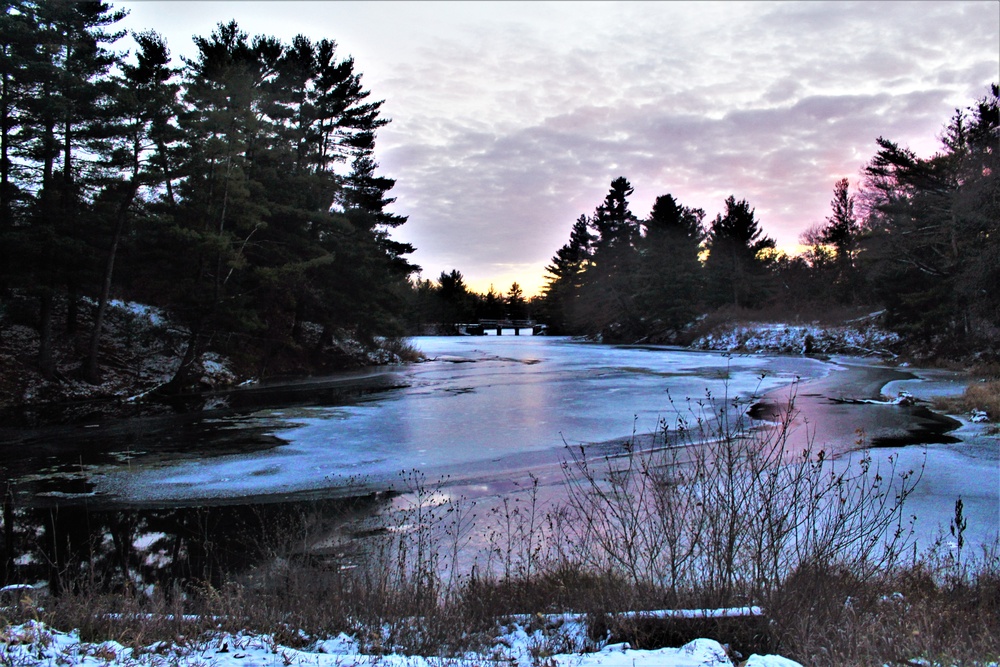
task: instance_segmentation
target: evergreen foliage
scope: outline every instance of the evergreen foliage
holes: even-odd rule
[[[860,255],[871,285],[888,311],[890,324],[902,333],[946,351],[981,351],[992,348],[1000,338],[1000,295],[996,292],[1000,279],[1000,165],[998,161],[998,133],[1000,126],[997,85],[992,85],[990,93],[966,112],[958,111],[944,130],[942,151],[926,160],[884,137],[877,140],[878,150],[865,169],[865,197],[870,209]]]
[[[835,273],[834,282],[837,288],[836,296],[842,303],[850,303],[856,300],[857,280],[855,260],[857,256],[857,244],[861,226],[854,213],[855,197],[849,194],[849,181],[845,177],[835,184],[834,197],[831,203],[832,214],[827,220],[827,225],[823,227],[820,240],[833,248]]]
[[[389,232],[407,220],[388,211],[394,180],[378,174],[374,154],[376,131],[389,121],[380,117],[380,102],[370,100],[351,59],[338,59],[335,42],[297,37],[289,45],[269,36],[248,37],[235,22],[221,23],[211,35],[194,37],[198,53],[175,72],[164,40],[152,31],[134,35],[139,50],[131,56],[111,49],[123,33],[114,29],[124,13],[103,2],[17,0],[7,4],[0,25],[2,56],[0,118],[3,146],[0,174],[0,239],[4,254],[0,278],[3,295],[32,294],[41,342],[37,364],[44,375],[52,377],[53,300],[67,303],[65,329],[73,333],[80,304],[95,303],[89,349],[81,353],[81,374],[91,382],[100,382],[102,319],[110,298],[123,297],[159,306],[190,332],[183,359],[168,391],[187,391],[202,354],[209,349],[238,354],[249,365],[263,371],[273,360],[321,349],[336,330],[347,330],[358,338],[400,333],[409,276],[416,268],[405,259],[413,247],[390,239]],[[323,329],[317,340],[306,341],[306,322]]]
[[[544,289],[543,312],[550,325],[556,333],[574,333],[586,325],[582,308],[582,298],[583,276],[591,264],[594,239],[589,230],[590,222],[586,215],[581,215],[573,225],[568,243],[561,247],[546,268],[548,281]]]
[[[637,339],[652,334],[663,336],[675,333],[694,318],[700,305],[703,280],[699,254],[704,235],[702,224],[704,211],[680,205],[670,194],[658,197],[648,218],[642,222],[629,210],[628,199],[634,190],[626,178],[614,179],[604,201],[590,218],[583,215],[573,224],[569,242],[560,249],[546,268],[548,278],[539,310],[557,333],[598,334],[609,340]]]
[[[640,327],[640,315],[635,303],[637,287],[637,242],[640,236],[639,221],[629,208],[628,197],[635,191],[627,179],[620,177],[612,181],[604,202],[598,206],[590,220],[591,227],[595,233],[589,269],[583,275],[583,294],[584,316],[602,335],[614,338],[631,337]]]
[[[523,291],[517,282],[514,282],[508,292],[505,300],[506,310],[506,317],[512,320],[524,320],[527,312],[527,303],[524,297]]]
[[[878,138],[876,154],[864,168],[861,191],[852,194],[846,177],[835,182],[830,215],[801,236],[807,251],[793,257],[776,250],[776,242],[765,234],[748,201],[727,197],[724,210],[704,229],[704,211],[683,206],[669,194],[658,197],[648,218],[639,224],[627,207],[632,188],[626,178],[617,178],[593,216],[582,215],[573,225],[569,242],[559,249],[546,268],[547,283],[536,311],[555,333],[603,336],[606,340],[683,342],[694,321],[709,313],[720,310],[720,317],[743,316],[763,308],[794,319],[842,307],[867,312],[885,310],[885,324],[912,344],[914,352],[928,355],[993,357],[1000,341],[1000,201],[998,86],[991,86],[989,93],[968,109],[957,111],[942,132],[942,151],[925,159],[887,139]]]
[[[695,318],[701,305],[703,282],[702,268],[699,259],[700,248],[705,236],[703,227],[704,211],[679,205],[669,193],[656,199],[645,225],[646,233],[640,244],[641,253],[636,300],[639,308],[650,320],[650,328],[657,332],[677,332]]]
[[[711,224],[706,243],[708,254],[705,264],[706,269],[710,303],[719,306],[729,303],[738,308],[759,306],[764,300],[766,287],[765,277],[769,266],[763,251],[774,249],[776,244],[773,239],[764,235],[753,210],[745,199],[737,202],[732,194],[725,202],[726,212],[718,214]]]

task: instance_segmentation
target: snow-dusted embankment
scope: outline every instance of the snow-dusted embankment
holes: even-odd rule
[[[893,350],[900,342],[899,336],[871,324],[870,317],[860,321],[839,326],[795,325],[784,323],[752,323],[723,325],[696,339],[690,346],[696,349],[754,352],[840,354],[894,356]]]
[[[417,667],[498,664],[521,667],[543,664],[552,667],[643,667],[733,667],[734,663],[723,645],[711,639],[697,639],[679,648],[666,648],[655,650],[632,650],[625,644],[607,645],[595,652],[550,655],[542,660],[537,656],[540,638],[517,627],[506,636],[498,638],[497,646],[486,655],[469,655],[462,659],[392,655],[370,655],[363,653],[358,643],[346,635],[315,642],[301,650],[280,645],[272,636],[224,633],[182,645],[160,642],[136,651],[113,641],[99,643],[81,642],[78,632],[58,632],[38,622],[6,627],[0,636],[0,659],[4,664],[28,667],[58,665],[64,667],[219,667],[342,667],[349,664],[358,667]],[[746,662],[741,662],[742,667],[802,667],[798,663],[781,657],[752,655]]]

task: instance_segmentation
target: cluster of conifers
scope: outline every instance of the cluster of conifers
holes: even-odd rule
[[[115,45],[124,34],[115,26],[125,14],[104,3],[13,1],[0,21],[4,51],[0,177],[0,296],[10,307],[2,325],[21,323],[37,327],[41,341],[37,364],[45,377],[55,373],[54,342],[64,331],[90,341],[76,346],[86,379],[99,382],[104,314],[111,295],[162,307],[188,334],[174,386],[182,388],[201,353],[210,348],[251,359],[272,358],[322,341],[306,341],[303,323],[313,323],[328,337],[339,328],[373,335],[400,331],[413,247],[390,240],[387,231],[406,220],[385,210],[393,179],[375,175],[375,131],[389,121],[380,117],[380,101],[371,101],[351,58],[339,58],[334,41],[297,37],[289,44],[268,36],[249,37],[233,22],[222,24],[208,37],[194,37],[197,55],[175,69],[164,39],[153,31],[133,35],[138,48],[131,57]],[[94,303],[93,315],[80,307]]]

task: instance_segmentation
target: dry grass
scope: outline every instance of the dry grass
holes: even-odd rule
[[[965,370],[976,379],[967,386],[962,395],[958,396],[937,398],[933,402],[933,408],[942,413],[967,416],[985,413],[986,420],[990,422],[988,432],[992,434],[1000,433],[1000,363],[980,363],[969,369],[955,369]]]
[[[380,348],[396,355],[404,362],[409,363],[422,361],[426,358],[423,352],[410,342],[409,339],[397,337],[389,337],[381,340]]]
[[[923,561],[865,583],[859,583],[849,571],[819,572],[799,572],[787,582],[782,594],[783,608],[775,610],[772,620],[774,649],[807,665],[828,665],[921,664],[914,661],[922,658],[934,664],[955,665],[983,664],[1000,656],[1000,598],[996,560],[990,563],[980,563],[977,570],[957,579]]]
[[[55,627],[79,627],[83,641],[113,640],[140,651],[160,640],[192,647],[209,632],[249,630],[269,634],[281,645],[303,648],[311,639],[347,631],[360,639],[367,650],[375,653],[395,651],[427,655],[454,655],[468,651],[489,652],[501,619],[517,610],[585,612],[593,640],[627,641],[638,649],[681,645],[697,637],[712,637],[740,653],[778,653],[807,665],[829,666],[917,664],[918,658],[942,665],[972,665],[1000,659],[1000,559],[978,560],[958,576],[953,562],[928,558],[873,578],[859,578],[848,570],[800,568],[784,581],[764,616],[726,619],[662,620],[617,615],[623,600],[644,598],[655,607],[656,590],[635,591],[627,581],[578,568],[540,574],[528,581],[467,583],[416,614],[412,602],[413,588],[390,590],[371,588],[370,574],[344,574],[303,564],[250,586],[232,583],[219,590],[209,588],[171,596],[107,595],[84,589],[39,603],[27,601],[16,611],[8,609],[4,620],[12,623],[36,617]],[[539,656],[569,650],[554,633],[550,645],[538,645]],[[523,622],[545,627],[539,614]]]
[[[1000,380],[991,380],[971,384],[967,388],[962,397],[963,406],[968,410],[978,410],[985,411],[990,419],[994,421],[1000,419]]]
[[[983,379],[969,384],[961,396],[941,398],[934,401],[934,407],[939,411],[951,414],[971,415],[975,412],[985,412],[988,420],[994,423],[1000,421],[1000,379]]]

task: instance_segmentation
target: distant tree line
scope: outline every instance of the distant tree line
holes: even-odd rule
[[[436,281],[418,278],[413,281],[409,304],[411,331],[418,333],[427,330],[428,325],[475,323],[481,320],[526,320],[532,317],[532,300],[526,298],[519,284],[515,281],[505,294],[498,293],[492,284],[486,293],[477,293],[468,287],[461,272],[456,269],[449,272],[442,271]]]
[[[133,35],[139,49],[130,56],[112,47],[125,34],[115,26],[126,14],[101,1],[9,0],[0,21],[0,134],[0,295],[8,312],[15,294],[27,301],[40,338],[37,366],[50,379],[54,373],[53,340],[64,331],[74,335],[84,321],[91,329],[89,344],[79,351],[82,375],[93,383],[101,380],[102,322],[112,296],[163,307],[189,333],[171,389],[183,390],[200,355],[209,348],[256,359],[307,353],[341,329],[362,337],[401,333],[409,296],[412,246],[391,240],[388,232],[406,220],[387,211],[393,179],[378,175],[374,152],[376,132],[389,121],[381,116],[381,102],[370,100],[352,59],[339,57],[335,41],[297,37],[289,44],[267,36],[248,37],[234,22],[222,24],[210,35],[193,38],[198,51],[179,68],[172,67],[167,44],[153,31]]]
[[[683,341],[685,330],[703,314],[720,310],[746,315],[763,308],[782,313],[818,313],[832,306],[884,308],[887,325],[930,353],[953,354],[995,351],[1000,339],[1000,195],[998,88],[992,85],[989,94],[965,111],[957,111],[943,131],[941,151],[926,160],[884,138],[877,139],[877,153],[864,167],[860,191],[851,195],[848,179],[835,182],[830,217],[802,235],[807,251],[792,257],[777,250],[773,239],[765,235],[750,203],[730,195],[723,211],[706,224],[704,210],[684,206],[668,193],[657,198],[649,214],[640,220],[628,207],[632,186],[623,176],[614,180],[606,197],[591,216],[581,215],[571,227],[569,239],[547,265],[547,283],[536,311],[557,333],[601,335],[608,340]]]
[[[386,123],[350,58],[340,58],[334,41],[250,37],[232,21],[195,40],[196,54],[175,69],[165,40],[153,31],[134,34],[136,53],[116,51],[123,12],[102,1],[8,0],[0,23],[0,327],[29,321],[38,331],[37,367],[47,379],[56,375],[55,344],[59,336],[72,335],[82,378],[100,383],[108,304],[116,297],[162,307],[186,333],[178,369],[166,391],[185,391],[204,352],[213,350],[236,356],[253,367],[309,366],[339,332],[363,341],[420,330],[420,325],[494,319],[544,319],[556,333],[601,334],[608,340],[680,340],[700,316],[719,309],[739,312],[779,307],[791,313],[829,306],[884,308],[888,325],[924,347],[955,352],[995,349],[1000,341],[1000,207],[997,88],[946,124],[940,153],[926,159],[881,137],[857,193],[838,180],[829,218],[803,235],[809,250],[793,257],[777,251],[747,200],[730,196],[714,219],[664,193],[641,220],[630,209],[631,183],[619,177],[591,215],[581,215],[549,265],[544,295],[529,301],[515,282],[506,292],[473,293],[459,271],[442,272],[436,281],[413,278],[412,247],[389,236],[405,219],[388,211],[394,180],[378,174],[375,135]]]

